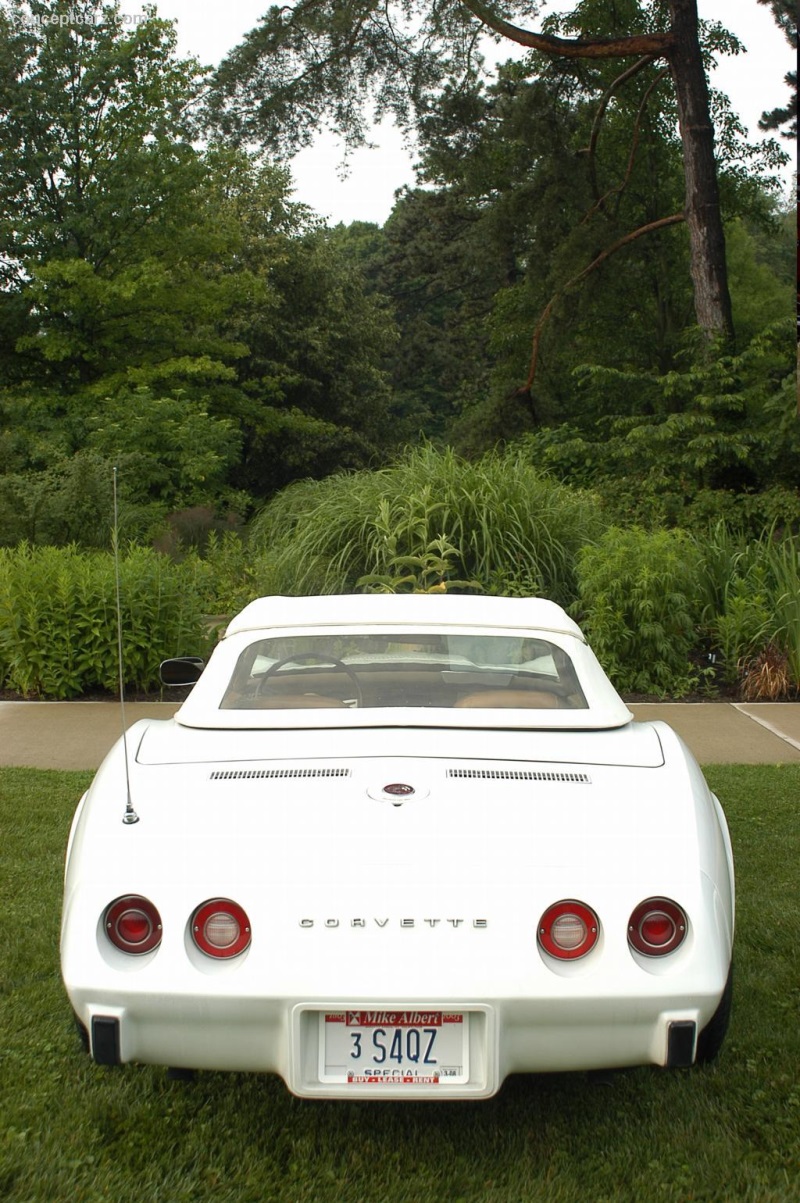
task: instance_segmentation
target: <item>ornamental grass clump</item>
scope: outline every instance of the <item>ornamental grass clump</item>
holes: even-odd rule
[[[776,701],[785,697],[790,691],[791,681],[787,655],[773,643],[769,644],[755,656],[739,663],[739,669],[741,680],[741,695],[744,701]]]
[[[694,537],[699,554],[698,593],[702,603],[701,624],[709,647],[717,658],[724,683],[739,687],[745,700],[770,700],[793,695],[800,687],[800,540],[790,532],[778,530],[774,525],[753,540],[719,523],[703,537]]]
[[[386,587],[414,587],[414,561],[419,568],[420,587],[461,588],[503,594],[544,595],[564,605],[574,601],[576,586],[575,568],[580,547],[598,538],[606,525],[594,494],[567,487],[536,468],[523,448],[493,452],[474,463],[426,444],[408,451],[398,462],[384,469],[343,474],[292,485],[270,502],[251,524],[250,547],[271,552],[276,589],[289,594],[348,592],[380,582]],[[447,548],[441,581],[431,580],[430,565],[443,546]]]
[[[730,687],[740,681],[742,664],[751,659],[767,644],[773,624],[770,608],[770,590],[763,541],[750,539],[742,532],[731,528],[724,522],[718,522],[706,532],[692,535],[698,554],[696,595],[700,605],[700,621],[705,641],[720,679]]]
[[[766,553],[769,578],[771,583],[771,609],[774,616],[773,640],[786,657],[790,689],[794,691],[800,690],[800,537],[786,532],[781,539],[769,538]]]

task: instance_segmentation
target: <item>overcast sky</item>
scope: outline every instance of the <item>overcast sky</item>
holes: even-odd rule
[[[322,136],[313,147],[301,152],[292,163],[297,198],[334,223],[361,220],[384,223],[392,208],[395,189],[413,181],[410,158],[403,148],[401,135],[392,127],[383,127],[374,137],[380,149],[356,151],[351,158],[348,178],[340,179],[341,147],[330,137]],[[773,20],[770,8],[751,0],[697,0],[701,18],[719,20],[746,45],[747,55],[722,59],[711,83],[726,92],[752,137],[760,136],[756,126],[762,111],[786,103],[788,93],[782,77],[793,67],[793,51]],[[178,19],[179,52],[196,56],[205,64],[215,64],[253,28],[273,0],[156,0],[159,16]],[[575,7],[566,0],[551,0],[542,7],[549,12]],[[122,12],[139,13],[143,5],[136,0],[122,0]],[[785,172],[787,191],[791,181],[791,166]],[[794,158],[796,144],[787,142],[787,148]]]

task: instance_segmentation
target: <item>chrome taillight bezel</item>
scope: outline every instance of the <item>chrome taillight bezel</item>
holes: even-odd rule
[[[550,956],[562,961],[572,961],[580,959],[588,955],[596,945],[600,934],[600,925],[598,917],[594,910],[586,904],[574,899],[566,899],[553,904],[546,909],[538,923],[537,936],[540,947]],[[570,924],[582,932],[581,938],[573,945],[564,940],[564,936],[559,937],[559,926],[565,934]]]
[[[192,940],[197,949],[205,955],[218,960],[230,959],[239,956],[247,950],[251,941],[251,928],[249,919],[245,911],[238,903],[226,898],[214,898],[208,900],[196,908],[191,918],[190,929]],[[211,926],[215,921],[219,924],[221,918],[232,921],[238,930],[227,943],[215,943],[210,934]]]
[[[641,901],[631,914],[628,925],[628,941],[631,948],[641,955],[649,957],[660,957],[668,955],[681,946],[688,932],[688,920],[685,912],[674,900],[664,897],[652,897]],[[655,925],[648,933],[647,928],[648,922],[654,925],[660,923],[664,930],[656,939]]]
[[[139,895],[124,895],[115,900],[106,908],[103,918],[103,928],[108,939],[113,946],[124,953],[136,956],[155,951],[161,943],[163,929],[160,914],[154,904],[148,899]],[[139,919],[141,935],[137,930],[134,936],[136,920]]]

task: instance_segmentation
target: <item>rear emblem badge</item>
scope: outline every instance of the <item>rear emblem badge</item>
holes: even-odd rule
[[[373,786],[367,789],[368,796],[373,800],[389,804],[394,807],[399,808],[410,802],[416,802],[428,797],[430,793],[430,788],[422,783],[415,786],[402,782],[391,782],[383,787]]]

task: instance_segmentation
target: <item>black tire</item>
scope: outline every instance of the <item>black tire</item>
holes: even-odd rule
[[[79,1039],[82,1050],[88,1055],[90,1051],[89,1035],[86,1028],[73,1011],[74,1024]]]
[[[733,977],[733,965],[731,964],[724,991],[716,1011],[704,1029],[700,1032],[697,1043],[696,1058],[696,1064],[707,1064],[713,1062],[721,1050],[729,1025],[732,1007]]]

